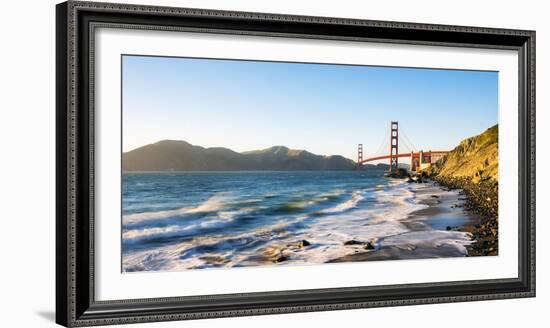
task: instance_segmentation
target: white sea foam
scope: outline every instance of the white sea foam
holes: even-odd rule
[[[345,241],[353,240],[377,242],[389,237],[402,235],[411,232],[402,222],[413,212],[426,207],[415,200],[415,194],[408,184],[397,181],[391,183],[390,187],[383,185],[367,192],[355,192],[352,198],[325,211],[328,215],[321,218],[309,228],[307,232],[293,238],[307,240],[317,247],[311,247],[298,250],[292,255],[293,263],[321,263],[355,253],[356,250],[364,251],[362,245],[352,246],[344,246]],[[369,193],[374,193],[375,203],[365,208],[356,208],[357,204]]]
[[[324,215],[315,223],[311,224],[307,230],[302,232],[295,232],[288,230],[289,226],[306,220],[308,216],[304,215],[291,219],[287,218],[268,226],[246,233],[230,236],[201,237],[174,245],[164,246],[156,250],[153,256],[147,251],[133,254],[124,258],[124,267],[133,268],[144,266],[149,270],[180,270],[205,265],[200,257],[205,255],[222,257],[230,260],[225,266],[233,266],[248,260],[251,254],[263,253],[261,249],[251,249],[249,253],[239,253],[229,249],[221,249],[213,253],[201,254],[192,254],[181,259],[181,254],[198,245],[207,246],[234,239],[241,239],[262,240],[271,244],[283,247],[288,244],[297,240],[305,239],[315,246],[301,249],[294,249],[291,263],[322,263],[354,252],[355,248],[344,246],[344,242],[353,239],[366,240],[374,237],[379,238],[401,234],[409,231],[399,221],[407,217],[410,212],[417,210],[418,206],[405,200],[413,195],[411,191],[391,189],[379,189],[376,196],[377,202],[373,208],[365,209],[356,209],[357,204],[365,198],[366,191],[354,191],[351,198],[323,211]],[[124,239],[130,241],[151,238],[163,233],[163,237],[185,233],[192,229],[208,226],[211,222],[207,220],[198,224],[193,224],[185,227],[171,226],[161,229],[154,228],[146,229],[141,232],[128,232]],[[303,205],[310,205],[311,201],[305,201]],[[340,195],[344,191],[339,191],[336,195]]]
[[[137,228],[124,231],[122,235],[124,242],[137,242],[160,237],[166,238],[186,234],[188,235],[202,229],[221,227],[230,223],[236,219],[240,215],[249,213],[254,209],[250,208],[246,208],[234,211],[225,211],[219,212],[215,215],[201,219],[200,221],[185,225],[171,225],[163,227]]]
[[[394,246],[411,245],[415,247],[418,246],[423,246],[435,248],[446,246],[452,247],[465,256],[467,252],[466,246],[472,244],[471,234],[464,232],[454,231],[428,230],[426,231],[413,231],[385,238],[382,242],[382,246]]]
[[[362,191],[355,191],[352,193],[352,197],[348,200],[337,205],[333,207],[319,211],[321,213],[326,213],[324,214],[341,212],[354,208],[358,203],[358,202],[364,199],[364,192]]]
[[[214,266],[255,265],[251,257],[263,254],[269,249],[281,249],[290,260],[280,263],[284,265],[299,263],[322,263],[359,252],[365,252],[364,245],[343,245],[348,240],[368,241],[374,244],[376,249],[390,248],[398,252],[409,252],[417,247],[428,249],[436,253],[438,249],[443,249],[453,256],[467,255],[466,246],[471,243],[471,235],[465,232],[433,230],[427,226],[425,231],[412,231],[404,222],[410,219],[410,214],[428,206],[420,204],[415,190],[430,187],[423,184],[419,185],[393,181],[388,185],[382,185],[372,189],[353,192],[351,198],[323,211],[321,216],[312,216],[305,214],[298,216],[284,214],[280,220],[248,232],[233,235],[223,234],[210,236],[195,234],[193,239],[144,251],[131,252],[124,255],[123,266],[126,270],[158,270],[175,271],[191,268]],[[176,224],[165,227],[126,231],[123,236],[124,240],[130,242],[158,236],[177,236],[188,232],[223,224],[240,216],[244,212],[223,210],[223,201],[209,201],[196,208],[216,208],[216,214],[184,226]],[[312,245],[302,248],[288,248],[287,245],[300,240],[306,240]],[[241,252],[235,247],[248,244],[253,245]],[[212,258],[220,260],[215,265],[211,264]],[[303,205],[309,205],[311,201],[305,201]],[[317,199],[322,199],[327,196],[320,195]],[[369,196],[369,202],[362,203]],[[256,265],[266,265],[264,261]],[[427,220],[430,218],[419,218],[419,220]]]
[[[172,210],[159,211],[139,213],[123,215],[123,224],[131,224],[146,221],[169,218],[188,214],[208,212],[214,212],[223,209],[225,205],[230,199],[228,193],[218,193],[213,196],[203,203],[195,207],[184,207]]]
[[[156,270],[171,271],[177,271],[203,265],[205,263],[200,258],[207,255],[232,258],[232,262],[226,265],[231,266],[237,264],[242,257],[235,257],[234,251],[228,250],[221,250],[214,254],[192,254],[182,259],[181,255],[196,246],[209,246],[232,240],[269,240],[273,238],[283,238],[289,234],[284,228],[304,220],[307,216],[301,216],[289,221],[279,222],[251,232],[228,236],[213,236],[197,237],[191,241],[187,241],[171,245],[160,247],[150,250],[134,252],[124,255],[123,260],[123,268],[130,271],[135,270],[158,271]],[[170,233],[174,232],[169,229],[165,233]]]

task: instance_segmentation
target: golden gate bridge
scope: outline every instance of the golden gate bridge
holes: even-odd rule
[[[389,173],[397,172],[398,168],[398,158],[405,158],[409,157],[410,161],[410,172],[416,172],[428,167],[447,154],[450,151],[440,150],[435,151],[431,150],[425,151],[421,150],[417,151],[415,147],[404,134],[402,138],[399,134],[399,128],[398,121],[391,121],[389,137],[389,153],[366,158],[363,157],[363,144],[358,144],[358,150],[357,165],[358,169],[362,168],[363,164],[374,161],[389,159]],[[400,140],[409,151],[401,153],[399,153],[399,148]],[[387,141],[384,139],[377,153],[380,153]]]

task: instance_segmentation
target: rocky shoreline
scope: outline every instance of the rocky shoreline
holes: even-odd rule
[[[473,233],[474,227],[483,223],[483,215],[466,209],[467,198],[460,190],[452,190],[426,177],[416,177],[408,181],[417,185],[411,189],[415,194],[416,201],[426,207],[415,211],[409,214],[407,219],[399,221],[406,227],[408,232],[400,236],[418,236],[415,242],[409,243],[388,243],[388,238],[392,239],[397,236],[389,236],[381,238],[350,240],[345,242],[346,247],[354,248],[354,253],[330,260],[329,263],[364,261],[439,258],[485,255],[483,251],[476,251],[477,236]],[[447,236],[464,246],[463,251],[451,243],[434,244],[432,241],[435,236]],[[496,255],[492,253],[487,255]]]
[[[498,182],[491,180],[487,180],[474,183],[470,178],[435,175],[430,177],[440,185],[450,190],[457,189],[461,189],[460,194],[464,196],[466,201],[464,205],[464,209],[479,214],[482,218],[481,222],[474,224],[467,224],[459,228],[459,231],[463,231],[471,233],[475,242],[467,247],[469,256],[487,256],[498,255]]]
[[[388,243],[387,239],[396,236],[389,236],[381,238],[361,238],[345,240],[340,245],[350,250],[349,254],[329,260],[329,263],[386,260],[434,258],[469,256],[498,256],[498,184],[489,182],[474,183],[466,179],[461,179],[436,176],[419,175],[407,181],[418,185],[412,188],[418,203],[427,206],[409,214],[407,219],[400,222],[410,231],[406,235],[418,235],[423,234],[427,237],[419,237],[418,242],[400,244]],[[263,253],[255,259],[262,262],[279,264],[286,263],[292,260],[296,252],[302,253],[318,246],[314,240],[303,239],[294,242],[272,246],[265,249]],[[451,244],[433,245],[429,237],[444,233],[456,239],[462,234],[464,236],[462,252]]]
[[[426,230],[426,224],[434,224],[431,231],[445,230],[449,233],[471,233],[472,242],[466,245],[467,256],[498,256],[498,184],[488,182],[474,183],[465,179],[419,176],[408,180],[409,183],[416,183],[427,186],[415,190],[420,203],[429,207],[411,213],[408,220],[401,222],[412,231],[421,231]],[[361,261],[410,259],[446,257],[453,251],[442,246],[437,249],[416,245],[407,250],[400,247],[365,247],[362,251],[329,261],[331,263]],[[437,227],[433,220],[438,217],[447,217],[455,215],[458,211],[465,211],[467,220],[460,224],[447,224]],[[359,243],[354,240],[345,243],[345,245],[354,245]],[[448,192],[456,189],[454,195]],[[425,218],[431,218],[427,222]],[[362,245],[367,243],[362,241]]]

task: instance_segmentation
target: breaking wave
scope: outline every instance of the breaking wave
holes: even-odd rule
[[[363,243],[369,242],[373,250],[382,253],[388,251],[399,258],[406,258],[416,251],[427,256],[464,256],[472,237],[466,233],[455,231],[435,230],[429,227],[430,217],[418,217],[411,225],[411,214],[428,206],[420,202],[424,188],[431,188],[430,193],[442,192],[440,200],[444,201],[444,195],[452,195],[454,203],[459,196],[434,189],[426,184],[411,184],[359,172],[281,173],[264,174],[226,173],[188,175],[178,174],[173,177],[181,191],[181,199],[151,191],[151,183],[140,185],[139,177],[133,176],[137,181],[134,185],[126,186],[124,191],[132,197],[132,213],[128,210],[124,213],[122,231],[123,271],[174,271],[197,268],[267,265],[297,263],[324,263],[365,251]],[[140,213],[138,199],[148,199]],[[151,208],[165,208],[159,211],[150,211]],[[450,210],[451,204],[444,203],[444,207]],[[179,203],[180,208],[170,208]],[[308,247],[303,246],[303,241],[307,241]],[[280,264],[278,258],[285,259]],[[356,241],[350,245],[345,242]]]
[[[223,209],[229,200],[228,193],[220,193],[213,196],[200,205],[193,207],[184,207],[172,210],[168,210],[151,212],[147,212],[124,215],[123,218],[123,224],[129,224],[147,221],[168,218],[188,214],[201,213],[214,212]]]

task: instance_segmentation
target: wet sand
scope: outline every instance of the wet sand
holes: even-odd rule
[[[406,233],[408,239],[416,234],[419,236],[414,244],[401,244],[394,242],[387,242],[388,237],[377,241],[377,248],[370,250],[359,250],[354,253],[329,261],[334,262],[341,262],[387,260],[433,258],[456,257],[484,255],[497,255],[492,253],[484,254],[475,250],[475,246],[479,244],[477,236],[474,235],[475,227],[481,225],[484,219],[481,215],[465,209],[467,198],[460,190],[449,190],[432,181],[424,183],[413,184],[413,189],[418,203],[427,206],[422,209],[411,213],[407,219],[401,222],[411,231]],[[434,245],[430,239],[430,235],[442,235],[443,233],[452,236],[463,235],[467,240],[462,247],[456,247],[448,244]],[[391,236],[393,240],[399,240],[399,236]]]

